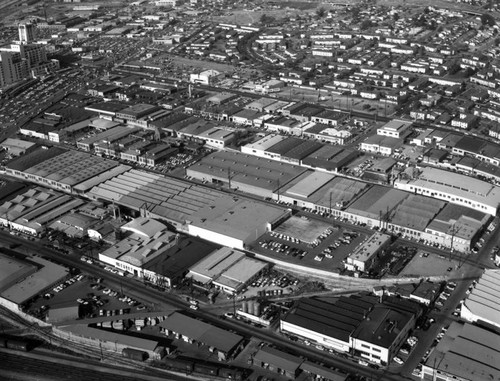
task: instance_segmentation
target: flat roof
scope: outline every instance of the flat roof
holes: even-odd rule
[[[268,152],[277,154],[282,155],[284,155],[291,150],[296,147],[302,144],[303,140],[299,138],[291,137],[287,137],[287,138],[279,142],[272,146],[267,149]]]
[[[58,156],[68,151],[57,147],[51,147],[48,149],[44,149],[41,147],[37,147],[31,152],[18,157],[11,161],[6,164],[5,167],[12,170],[23,172],[27,169],[35,165],[44,161]]]
[[[178,333],[209,346],[213,347],[222,352],[227,353],[231,352],[243,339],[243,337],[199,320],[177,312],[175,312],[159,324],[160,327]]]
[[[22,149],[27,149],[35,145],[35,143],[27,141],[20,139],[8,138],[6,139],[0,143],[0,147],[3,147],[8,150],[17,149],[15,150]]]
[[[146,263],[144,264],[143,268],[165,276],[172,280],[182,277],[188,272],[189,268],[204,258],[218,248],[219,246],[195,237],[186,237],[182,236],[179,240],[178,244],[171,247],[158,256],[154,257]]]
[[[138,116],[142,115],[149,112],[152,112],[158,109],[159,107],[155,105],[145,104],[136,104],[119,111],[120,114],[124,114],[137,117]]]
[[[293,148],[288,151],[283,155],[284,157],[298,160],[302,160],[322,147],[323,145],[322,143],[315,141],[310,141],[306,140],[299,145]]]
[[[299,326],[305,329],[348,342],[350,336],[363,319],[364,314],[368,312],[373,305],[371,302],[358,304],[365,300],[352,297],[342,297],[333,303],[331,303],[313,298],[303,298],[299,302],[283,319],[287,323]],[[358,313],[353,313],[353,308],[351,308],[351,303],[357,306]]]
[[[192,226],[200,228],[244,241],[252,241],[256,239],[255,232],[267,224],[272,223],[283,217],[290,212],[284,207],[273,206],[244,198],[233,197],[229,204],[227,199],[218,198],[210,205],[206,205],[198,210],[190,217]]]
[[[372,187],[355,201],[353,203],[347,210],[351,213],[375,219],[380,219],[380,215],[385,216],[388,210],[390,212],[401,202],[408,197],[408,193],[400,190],[377,185],[373,185]]]
[[[307,170],[302,167],[265,158],[234,152],[220,151],[210,154],[188,168],[187,173],[197,173],[199,178],[205,176],[215,178],[224,182],[228,182],[228,175],[231,175],[231,182],[233,186],[240,184],[247,185],[273,191],[279,186],[283,186],[296,177]]]
[[[38,267],[38,271],[32,273],[15,284],[1,292],[0,296],[10,301],[19,305],[27,301],[57,282],[67,277],[69,273],[69,269],[39,257],[25,257],[24,261]],[[7,252],[3,251],[4,255]]]
[[[335,178],[335,176],[327,173],[315,171],[313,172],[307,172],[300,176],[300,180],[292,186],[285,191],[286,195],[298,196],[302,198],[307,198],[315,192],[321,187]]]
[[[371,258],[379,249],[384,244],[391,240],[391,236],[379,232],[375,232],[375,233],[353,251],[348,257],[350,260],[354,260],[364,262]]]
[[[25,278],[38,270],[38,267],[33,264],[12,256],[6,255],[0,252],[0,293],[7,289],[18,282],[20,280]]]
[[[374,308],[357,328],[352,335],[354,338],[382,347],[389,348],[402,331],[414,317],[412,313],[395,310],[379,303]]]
[[[266,151],[267,149],[280,142],[286,139],[286,136],[282,135],[280,135],[270,134],[255,142],[247,144],[245,148],[262,151]]]
[[[246,105],[245,108],[249,109],[253,108],[257,108],[262,109],[271,105],[277,102],[277,100],[273,98],[261,98],[259,99],[254,101]]]
[[[420,196],[422,195],[409,194],[396,208],[390,222],[393,224],[406,227],[415,230],[424,231],[432,220],[446,204],[446,202],[428,197]]]

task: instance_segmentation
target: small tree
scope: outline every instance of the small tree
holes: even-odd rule
[[[324,7],[321,7],[317,9],[316,12],[317,17],[320,19],[324,17],[325,17],[326,13],[326,11]]]

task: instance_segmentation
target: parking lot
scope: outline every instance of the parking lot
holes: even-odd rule
[[[77,274],[55,286],[37,299],[29,308],[30,312],[43,319],[48,314],[50,317],[50,309],[67,307],[79,305],[79,318],[105,316],[114,316],[147,309],[140,302],[125,295],[119,290],[115,290],[108,287],[101,281],[85,274]]]
[[[264,254],[272,258],[302,265],[319,268],[329,271],[343,271],[344,267],[343,262],[352,251],[368,237],[365,233],[357,232],[350,229],[344,228],[339,225],[333,225],[307,217],[308,220],[298,217],[291,217],[295,219],[287,225],[287,221],[272,232],[267,233],[260,237],[252,249]],[[304,230],[299,229],[300,224],[296,224],[297,221],[305,221]],[[314,230],[308,231],[309,221]],[[304,238],[311,239],[310,243],[304,240]],[[297,232],[297,236],[293,236]]]

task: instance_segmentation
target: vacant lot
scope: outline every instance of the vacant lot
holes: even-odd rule
[[[455,269],[457,264],[453,259],[451,262],[446,254],[438,255],[419,250],[417,254],[405,267],[400,274],[402,276],[409,275],[424,274],[428,276],[448,275],[451,273],[446,270],[449,268]]]

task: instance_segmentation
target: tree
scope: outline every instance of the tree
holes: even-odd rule
[[[481,15],[481,22],[483,26],[494,26],[496,23],[494,17],[490,14],[486,13]]]
[[[262,14],[259,20],[262,25],[266,26],[275,22],[275,18],[266,14]]]
[[[317,9],[316,12],[317,17],[320,19],[324,17],[325,17],[326,13],[326,11],[324,7],[321,7]]]

